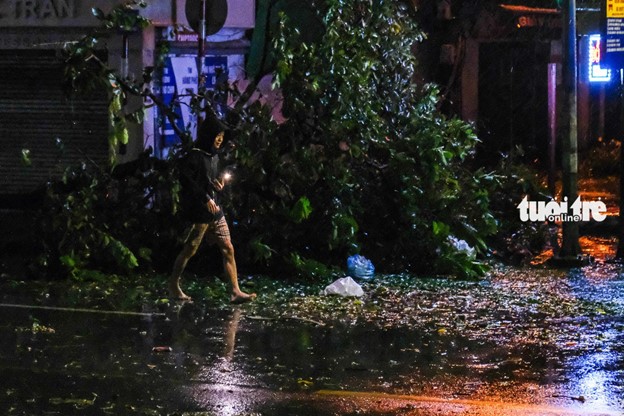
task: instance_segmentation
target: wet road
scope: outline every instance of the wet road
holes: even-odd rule
[[[66,310],[16,307],[11,305],[27,303],[22,299],[0,299],[0,415],[188,414],[193,415],[547,415],[624,415],[624,282],[620,267],[602,264],[565,273],[542,270],[507,270],[496,275],[480,291],[497,290],[508,295],[507,303],[458,315],[458,304],[470,303],[467,295],[437,300],[434,312],[444,325],[417,324],[392,326],[341,319],[319,322],[315,319],[274,320],[256,314],[247,306],[214,309],[198,303],[167,308],[163,313],[124,314]],[[529,293],[537,301],[558,290],[564,303],[600,302],[612,308],[608,312],[552,317],[524,301],[522,308],[508,300]],[[424,294],[410,292],[417,308],[426,305]]]

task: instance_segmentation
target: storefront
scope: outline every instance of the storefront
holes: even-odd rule
[[[122,1],[108,0],[0,0],[0,195],[21,194],[31,192],[48,180],[59,176],[65,166],[84,160],[105,166],[108,158],[108,131],[107,98],[104,93],[81,98],[67,98],[62,91],[63,66],[59,56],[64,44],[80,38],[99,23],[92,13],[92,8],[97,7],[107,12]],[[156,45],[161,40],[171,42],[165,67],[158,82],[163,87],[162,94],[176,94],[188,77],[175,77],[193,58],[197,51],[197,35],[187,29],[186,0],[169,0],[149,3],[140,13],[152,20],[153,25],[143,31],[129,36],[128,61],[129,75],[140,75],[143,66],[154,65]],[[243,76],[244,58],[248,43],[244,38],[246,30],[253,28],[255,17],[255,2],[251,0],[228,0],[227,15],[223,29],[207,39],[205,66],[211,83],[217,73],[226,74],[230,80]],[[131,131],[130,143],[119,157],[120,162],[132,160],[150,146],[159,155],[176,140],[155,111],[146,115],[145,123]],[[122,69],[122,34],[108,41],[104,58],[114,67]]]
[[[538,161],[551,168],[557,161],[558,117],[562,109],[563,96],[561,68],[562,56],[561,32],[562,28],[561,13],[559,9],[539,8],[515,5],[500,5],[495,8],[481,10],[474,18],[475,23],[469,36],[462,45],[461,80],[461,98],[455,101],[460,102],[462,117],[476,124],[485,154],[495,161],[501,153],[508,153],[519,147],[523,149],[527,161]],[[578,80],[578,145],[580,150],[588,149],[600,138],[605,135],[605,81],[593,82],[589,79],[590,35],[600,33],[600,9],[580,8],[577,12],[577,34],[579,67]]]

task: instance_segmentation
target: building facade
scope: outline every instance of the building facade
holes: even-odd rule
[[[0,195],[27,194],[51,179],[58,178],[65,166],[82,160],[105,165],[109,156],[108,139],[109,125],[107,111],[108,100],[104,93],[78,98],[67,98],[62,89],[63,69],[60,52],[65,44],[79,39],[99,24],[91,9],[98,8],[106,13],[123,1],[119,0],[0,0]],[[121,33],[108,39],[103,58],[115,68],[128,71],[129,76],[140,76],[144,66],[154,65],[158,42],[167,41],[170,46],[165,57],[166,66],[155,82],[165,100],[185,88],[184,83],[190,78],[182,75],[182,71],[194,70],[189,66],[197,52],[197,35],[188,27],[196,1],[188,0],[153,0],[140,13],[151,20],[153,25],[142,31],[128,35],[126,44]],[[244,61],[248,46],[245,32],[255,26],[255,0],[227,0],[227,13],[223,27],[216,33],[207,38],[204,70],[209,71],[209,81],[214,82],[215,73],[224,74],[231,80],[244,77]],[[118,159],[121,163],[135,158],[147,148],[152,148],[156,154],[162,154],[175,140],[157,112],[149,112],[143,125],[133,127],[128,145],[119,151]],[[184,122],[191,121],[185,113]]]

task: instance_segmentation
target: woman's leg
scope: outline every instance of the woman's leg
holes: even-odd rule
[[[173,298],[181,300],[190,300],[191,298],[182,291],[180,287],[180,282],[182,274],[188,262],[198,250],[204,235],[208,226],[207,224],[193,224],[191,227],[185,240],[183,248],[175,260],[172,272],[169,281],[169,293]]]

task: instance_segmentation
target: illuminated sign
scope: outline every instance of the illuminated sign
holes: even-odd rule
[[[607,15],[606,13],[607,18],[624,18],[624,0],[607,0]]]
[[[588,63],[589,81],[592,82],[609,82],[611,79],[611,70],[607,68],[601,67],[601,63],[603,62],[601,48],[601,36],[598,34],[589,35],[588,52],[589,59]]]
[[[613,70],[624,68],[624,0],[604,0],[606,4],[603,3],[602,11],[603,23],[603,33],[605,36],[603,42],[603,49],[604,55],[602,61],[603,66],[610,68]]]

